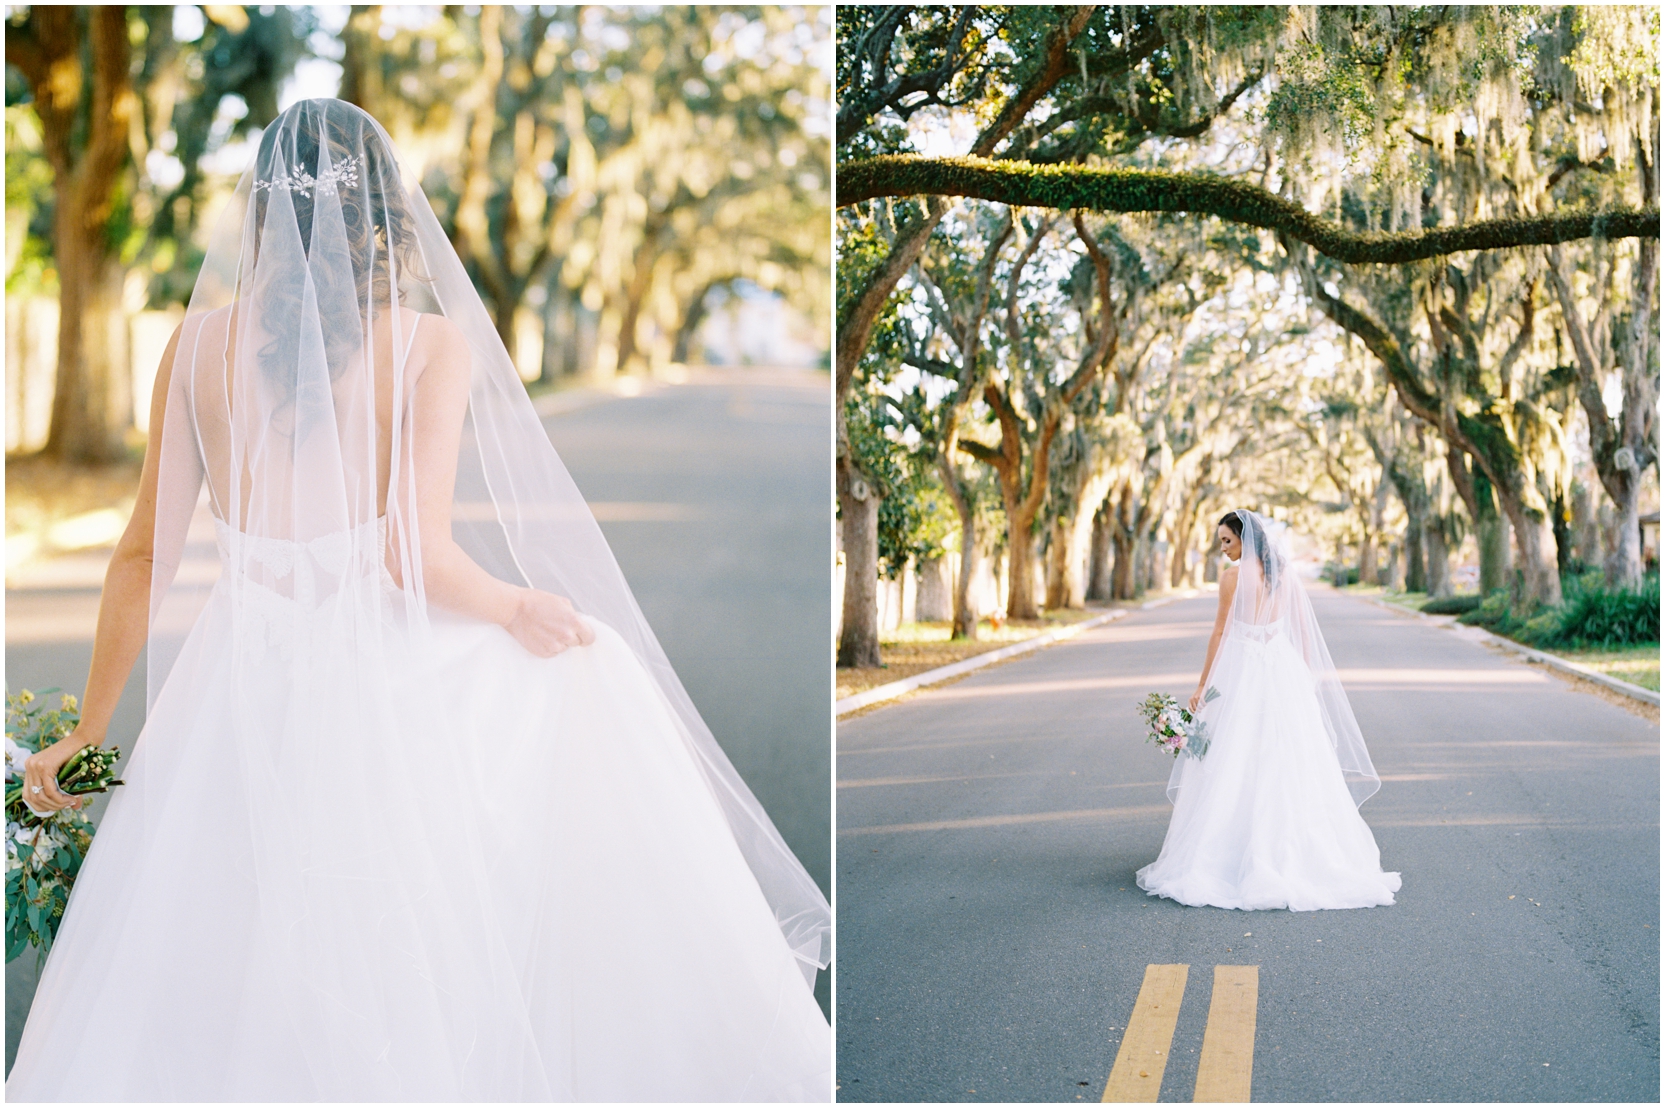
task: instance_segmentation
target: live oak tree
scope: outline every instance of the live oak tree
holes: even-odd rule
[[[1072,69],[1071,45],[1093,15],[1092,8],[986,10],[976,35],[957,29],[965,13],[922,7],[886,14],[876,9],[840,8],[840,48],[836,81],[840,100],[839,161],[859,143],[881,110],[911,114],[918,96],[969,102],[987,98],[995,112],[969,152],[988,155]],[[903,275],[912,267],[948,206],[934,199],[913,208],[882,249],[854,259],[841,253],[835,346],[836,484],[846,557],[846,582],[838,660],[843,667],[880,665],[876,609],[866,583],[876,577],[877,488],[852,456],[843,419],[846,399],[874,328]],[[1016,60],[1001,64],[987,46],[1005,36]],[[900,139],[893,132],[871,140],[894,144]]]
[[[690,343],[715,290],[746,280],[781,295],[815,321],[826,317],[830,244],[824,218],[830,143],[811,116],[818,84],[815,39],[826,32],[790,10],[517,8],[487,5],[472,13],[451,9],[419,25],[373,8],[357,9],[345,33],[343,95],[384,120],[401,145],[418,152],[429,193],[512,354],[526,309],[594,321],[603,369],[631,371],[691,352]],[[647,347],[649,322],[659,340]]]
[[[1007,615],[1017,620],[1039,617],[1034,571],[1034,527],[1047,495],[1052,446],[1065,417],[1090,383],[1102,376],[1116,353],[1121,326],[1113,296],[1111,260],[1078,215],[1073,226],[1088,263],[1078,268],[1081,278],[1065,313],[1046,312],[1044,318],[1025,317],[1024,279],[1028,261],[1053,230],[1049,221],[1035,229],[1007,280],[1003,366],[984,383],[982,397],[1000,428],[998,444],[992,447],[968,439],[960,447],[991,467],[998,475],[1007,521],[1008,582]]]
[[[1366,574],[1403,497],[1418,517],[1405,548],[1430,552],[1438,592],[1443,552],[1472,529],[1480,550],[1482,588],[1503,586],[1507,536],[1514,531],[1522,608],[1559,601],[1575,410],[1582,405],[1615,504],[1655,466],[1657,246],[1657,15],[1641,8],[1356,8],[1255,9],[1097,9],[1069,44],[1078,63],[1006,137],[961,158],[922,157],[912,144],[922,119],[998,120],[1024,50],[990,51],[993,40],[1028,43],[1028,64],[1040,68],[1043,54],[999,21],[1004,9],[934,9],[929,20],[903,9],[841,11],[839,193],[841,232],[878,222],[890,237],[856,261],[839,301],[841,324],[855,306],[881,313],[913,259],[906,227],[927,235],[955,200],[1042,212],[1166,212],[1245,229],[1258,263],[1298,274],[1310,302],[1372,354],[1393,394],[1375,448],[1356,450],[1361,495],[1330,503],[1331,481],[1287,442],[1312,411],[1285,409],[1270,449],[1252,457],[1205,450],[1190,467],[1175,464],[1189,426],[1150,405],[1174,371],[1168,365],[1130,413],[1146,440],[1138,465],[1103,451],[1103,400],[1067,411],[1054,437],[1057,463],[1037,526],[1047,547],[1049,601],[1068,601],[1071,548],[1081,518],[1094,519],[1092,578],[1118,565],[1117,593],[1152,579],[1144,548],[1165,532],[1174,552],[1169,577],[1178,581],[1203,505],[1231,488],[1309,521],[1330,539],[1356,536]],[[1625,362],[1623,411],[1606,412],[1598,387]],[[840,330],[841,371],[855,360],[870,331]],[[1122,360],[1142,349],[1137,320],[1124,333]],[[1242,424],[1241,410],[1203,417],[1224,430]],[[1106,473],[1115,470],[1107,502],[1091,504]]]
[[[206,195],[203,159],[215,147],[268,123],[277,113],[277,90],[300,56],[310,24],[305,12],[209,6],[193,39],[176,37],[173,7],[28,5],[10,9],[7,22],[8,110],[32,110],[39,122],[40,147],[52,179],[49,249],[59,305],[58,362],[46,453],[73,463],[106,463],[125,455],[124,434],[133,420],[127,316],[133,306],[126,288],[130,272],[139,278],[138,303],[178,303],[188,295],[200,255],[192,243]],[[34,157],[29,148],[8,149],[8,161]],[[13,97],[12,71],[19,75],[25,95]]]
[[[914,271],[917,277],[916,309],[898,322],[897,356],[909,367],[949,384],[951,391],[937,403],[931,404],[924,383],[913,391],[909,420],[926,444],[926,453],[959,521],[959,564],[956,576],[951,638],[975,639],[978,619],[969,599],[980,545],[978,522],[980,514],[974,476],[965,473],[961,439],[964,424],[989,375],[991,358],[985,338],[997,269],[1015,228],[1011,211],[999,213],[979,208],[968,212],[958,235],[938,231]]]
[[[1657,130],[1657,70],[1612,62],[1629,56],[1624,37],[1636,29],[1563,9],[1536,16],[1512,8],[1410,11],[1321,9],[1311,73],[1280,88],[1285,156],[1327,154],[1351,140],[1375,162],[1340,185],[1313,172],[1302,179],[1329,193],[1360,231],[1403,223],[1462,225],[1490,216],[1541,229],[1570,200],[1593,220],[1585,233],[1658,240],[1657,196],[1633,189],[1635,221],[1613,231],[1578,189],[1605,157],[1620,166],[1653,148],[1646,138]],[[1567,378],[1538,323],[1544,296],[1541,254],[1511,250],[1369,273],[1322,260],[1305,266],[1314,302],[1337,323],[1360,338],[1382,362],[1403,406],[1438,431],[1457,458],[1450,472],[1480,527],[1492,494],[1515,531],[1523,587],[1517,602],[1524,608],[1561,601],[1553,503],[1564,495],[1563,407]],[[1603,71],[1595,106],[1581,98],[1580,66]],[[1374,58],[1378,63],[1364,82],[1347,78]],[[1305,247],[1288,247],[1298,261],[1309,256]]]

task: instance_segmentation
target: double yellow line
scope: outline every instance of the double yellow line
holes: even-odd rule
[[[1258,967],[1217,965],[1193,1098],[1194,1102],[1249,1102],[1258,991]],[[1188,965],[1149,965],[1102,1097],[1102,1102],[1157,1102],[1188,975]]]

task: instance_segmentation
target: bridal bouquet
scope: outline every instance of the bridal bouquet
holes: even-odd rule
[[[1207,752],[1209,744],[1205,723],[1197,718],[1171,695],[1152,692],[1142,703],[1139,710],[1150,730],[1149,738],[1158,748],[1176,757],[1182,752],[1200,760]],[[1220,696],[1218,690],[1209,685],[1202,700],[1205,704]]]
[[[64,694],[57,709],[48,709],[26,690],[6,699],[6,961],[13,960],[32,944],[44,958],[54,939],[73,884],[95,831],[82,810],[70,809],[41,814],[30,809],[23,800],[24,762],[29,755],[69,735],[79,720],[76,698]],[[59,788],[68,795],[88,795],[122,784],[113,774],[120,750],[93,745],[79,751],[58,771]]]

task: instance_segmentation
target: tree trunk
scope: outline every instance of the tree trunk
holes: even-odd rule
[[[1508,497],[1503,497],[1507,514],[1514,531],[1523,586],[1517,614],[1530,615],[1539,603],[1554,607],[1561,606],[1562,595],[1555,557],[1555,542],[1552,527],[1546,513],[1531,513]]]
[[[1401,550],[1402,544],[1396,542],[1391,545],[1385,579],[1386,587],[1398,591],[1404,591],[1404,577]]]
[[[1061,515],[1054,519],[1048,538],[1046,557],[1046,575],[1045,606],[1048,610],[1067,607],[1067,592],[1066,575],[1068,571],[1068,525],[1064,517]]]
[[[1573,501],[1575,554],[1582,567],[1591,568],[1602,564],[1600,534],[1596,519],[1594,490],[1581,480],[1574,483]]]
[[[1092,516],[1090,568],[1087,599],[1106,601],[1112,598],[1111,574],[1113,561],[1112,546],[1112,525],[1108,498],[1098,506]]]
[[[124,454],[123,433],[131,421],[131,385],[127,322],[122,303],[122,274],[107,245],[107,230],[117,188],[130,155],[129,134],[141,105],[132,88],[130,43],[126,6],[110,5],[87,8],[38,4],[7,28],[6,61],[23,73],[32,91],[46,159],[51,168],[54,192],[53,254],[60,284],[57,376],[46,453],[70,462],[109,463]]]
[[[971,608],[970,591],[976,566],[977,542],[975,505],[962,484],[950,457],[951,441],[937,460],[938,474],[954,506],[960,525],[960,539],[961,551],[959,573],[955,588],[952,639],[973,640],[977,639],[977,613]]]
[[[1170,578],[1170,585],[1176,589],[1188,584],[1189,574],[1188,556],[1191,549],[1191,541],[1195,531],[1198,512],[1200,505],[1194,491],[1183,505],[1170,532],[1173,545]]]
[[[1378,584],[1377,547],[1372,532],[1366,530],[1359,547],[1358,575],[1360,584],[1372,586]]]
[[[45,453],[74,463],[103,464],[118,460],[125,454],[124,431],[132,422],[131,375],[127,317],[122,304],[122,269],[104,252],[102,224],[90,234],[78,222],[79,210],[60,198],[54,248],[60,284],[57,375]]]
[[[631,363],[636,359],[638,343],[638,327],[641,310],[652,284],[653,273],[660,256],[660,236],[667,219],[650,218],[644,229],[642,242],[638,248],[634,259],[631,279],[626,289],[617,345],[618,353],[616,371],[621,374],[631,372]]]
[[[1626,483],[1622,490],[1623,496],[1614,498],[1615,520],[1614,547],[1605,561],[1604,570],[1605,582],[1612,588],[1637,588],[1641,583],[1643,572],[1639,518],[1640,480]]]
[[[1480,564],[1480,591],[1483,596],[1507,587],[1510,561],[1509,525],[1507,519],[1499,513],[1491,482],[1484,473],[1476,471],[1474,475],[1474,485],[1477,513],[1474,523]]]
[[[877,601],[877,511],[879,499],[865,478],[842,462],[839,466],[838,492],[845,556],[845,579],[842,609],[842,629],[836,663],[843,667],[876,667],[882,664],[879,646]]]
[[[1011,619],[1037,619],[1041,616],[1035,600],[1034,577],[1034,541],[1031,529],[1033,517],[1027,519],[1019,518],[1014,520],[1009,532],[1008,547],[1008,570],[1009,574],[1007,608],[1007,616]]]
[[[1137,580],[1135,572],[1135,544],[1133,536],[1118,526],[1113,533],[1112,599],[1130,600],[1135,598],[1137,591]]]
[[[1620,344],[1622,403],[1617,422],[1608,415],[1602,388],[1609,367],[1601,363],[1592,340],[1591,330],[1577,306],[1564,268],[1565,260],[1559,246],[1551,249],[1548,276],[1556,291],[1579,372],[1578,395],[1587,417],[1592,457],[1599,476],[1622,521],[1635,512],[1636,496],[1644,471],[1656,460],[1656,433],[1652,427],[1658,400],[1657,367],[1650,363],[1652,344],[1658,331],[1657,314],[1653,309],[1658,273],[1658,241],[1642,240],[1635,269],[1629,325]],[[1633,588],[1641,583],[1640,543],[1632,517],[1629,529],[1621,530],[1604,566],[1608,585]],[[1653,170],[1644,157],[1639,164],[1643,172],[1644,194],[1654,193]]]
[[[1441,519],[1432,518],[1425,521],[1423,533],[1426,556],[1427,594],[1432,598],[1452,596],[1454,591],[1451,579],[1449,560],[1449,550]]]
[[[706,284],[691,298],[685,310],[673,343],[671,359],[674,363],[687,365],[689,361],[693,339],[709,313],[708,299],[714,288],[724,282],[714,281]]]
[[[1060,516],[1053,535],[1053,565],[1056,578],[1049,578],[1047,604],[1049,608],[1083,609],[1089,594],[1089,576],[1094,555],[1091,547],[1097,537],[1097,513],[1091,509],[1102,502],[1109,490],[1111,477],[1107,472],[1089,476],[1082,482],[1069,514]]]
[[[1406,592],[1427,592],[1427,578],[1425,558],[1425,521],[1420,513],[1415,515],[1409,515],[1402,544],[1406,554],[1405,588]]]
[[[1138,588],[1136,557],[1136,526],[1131,482],[1123,484],[1120,496],[1115,504],[1106,503],[1113,553],[1113,563],[1111,571],[1111,598],[1117,600],[1130,600],[1135,598]]]
[[[1145,535],[1142,563],[1144,571],[1142,578],[1144,589],[1146,592],[1159,588],[1164,550],[1154,531]]]
[[[973,610],[970,600],[970,592],[976,568],[977,539],[974,513],[965,512],[961,514],[961,550],[959,574],[955,589],[953,623],[951,639],[962,640],[975,640],[977,636],[977,613]]]

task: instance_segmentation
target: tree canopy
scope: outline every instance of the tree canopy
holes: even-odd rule
[[[1200,521],[1230,505],[1263,506],[1299,522],[1368,577],[1396,574],[1433,593],[1451,590],[1450,561],[1473,549],[1487,587],[1510,586],[1520,611],[1561,602],[1560,576],[1579,561],[1602,563],[1611,582],[1638,581],[1637,504],[1657,497],[1657,400],[1658,10],[1644,7],[1086,7],[840,8],[838,64],[838,370],[844,408],[890,409],[895,450],[954,449],[961,474],[993,461],[1004,435],[1025,442],[1018,483],[1048,491],[1031,519],[1007,496],[1002,520],[974,535],[969,514],[942,547],[968,566],[967,543],[1016,567],[1010,544],[1031,544],[1048,604],[1201,578]],[[1107,246],[1109,305],[1120,332],[1108,364],[1075,395],[1059,394],[1077,363],[1052,355],[1036,381],[1022,352],[1086,334],[1072,307],[1094,288],[1086,245],[1059,231],[1074,224]],[[840,455],[840,508],[848,539],[866,452]],[[862,621],[847,590],[841,662],[856,660]],[[997,305],[980,309],[976,288],[986,271]],[[1021,587],[1008,583],[1007,611],[1028,611]],[[1607,523],[1569,524],[1576,503]],[[1011,280],[1022,269],[1051,275],[1048,285]],[[954,478],[939,461],[934,472],[952,501]],[[974,634],[974,613],[960,611],[955,631]]]

